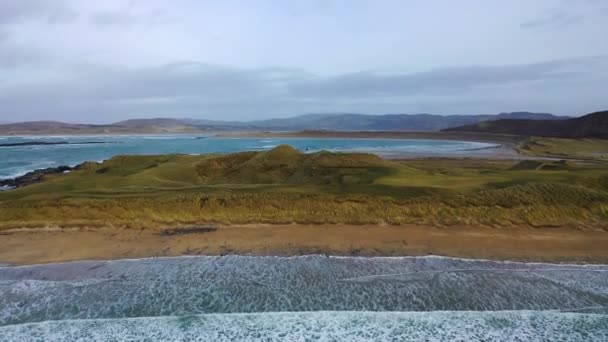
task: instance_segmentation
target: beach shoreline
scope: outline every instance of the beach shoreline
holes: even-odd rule
[[[243,225],[208,227],[185,227],[183,231],[155,229],[95,228],[88,227],[72,228],[61,228],[53,227],[4,230],[0,239],[0,263],[11,265],[24,265],[86,260],[107,260],[191,255],[227,255],[292,256],[314,254],[321,254],[341,256],[422,256],[426,255],[507,261],[608,263],[608,234],[603,231],[582,231],[569,228],[534,228],[526,227],[494,228],[480,228],[463,226],[442,228],[410,225],[399,226],[377,225],[299,225],[295,224],[279,225],[251,224]]]
[[[498,143],[518,143],[526,139],[522,136],[490,133],[464,132],[424,131],[337,131],[315,130],[289,131],[259,131],[216,131],[211,134],[217,137],[250,138],[354,138],[377,139],[412,139],[435,140],[472,141]]]
[[[330,139],[392,139],[415,140],[427,140],[484,143],[494,145],[477,149],[448,154],[444,153],[411,153],[400,151],[378,151],[370,152],[385,159],[402,160],[431,159],[472,159],[505,160],[546,159],[559,159],[547,157],[521,154],[518,147],[526,137],[511,135],[480,133],[458,132],[394,131],[338,131],[306,130],[304,131],[233,131],[215,132],[213,136],[221,138],[307,138]]]

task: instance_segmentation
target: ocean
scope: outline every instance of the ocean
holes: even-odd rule
[[[157,154],[180,153],[185,154],[228,153],[244,151],[259,151],[268,150],[281,144],[289,144],[304,152],[313,152],[321,150],[353,152],[353,151],[379,153],[388,156],[398,154],[434,156],[469,155],[492,153],[491,149],[499,145],[489,143],[433,140],[393,139],[354,139],[282,138],[223,138],[200,135],[130,135],[98,136],[44,136],[0,137],[0,179],[13,178],[34,170],[63,165],[74,166],[85,161],[102,161],[115,155],[134,154]]]
[[[608,341],[608,265],[590,265],[502,262],[442,257],[340,257],[311,255],[293,257],[229,256],[203,256],[100,261],[86,261],[44,265],[0,267],[0,341],[231,341],[235,340],[308,341],[380,341],[384,340],[409,341]]]

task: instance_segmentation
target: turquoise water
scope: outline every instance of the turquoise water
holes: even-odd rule
[[[0,179],[16,177],[36,169],[65,165],[73,166],[87,160],[100,161],[121,154],[154,154],[177,153],[191,154],[212,153],[228,153],[249,150],[268,150],[280,144],[289,144],[302,151],[314,152],[323,149],[333,151],[359,151],[386,154],[437,155],[475,154],[495,145],[486,143],[430,140],[376,139],[322,139],[300,138],[219,138],[189,135],[161,135],[157,136],[83,136],[45,137],[41,136],[17,137],[0,137],[0,145],[7,144],[37,142],[55,142],[70,143],[60,145],[0,146]]]
[[[19,267],[0,267],[0,341],[144,341],[320,340],[325,341],[355,340],[442,341],[604,341],[608,339],[608,266],[501,262],[438,257],[333,257],[312,255],[296,257],[211,256],[77,262]]]

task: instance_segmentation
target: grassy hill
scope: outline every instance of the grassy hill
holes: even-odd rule
[[[475,124],[445,129],[445,131],[476,132],[519,135],[528,136],[535,136],[565,138],[595,138],[608,139],[608,111],[602,111],[589,114],[578,118],[574,118],[563,120],[534,120],[512,119],[504,119],[493,121],[487,121]]]
[[[195,155],[117,156],[101,163],[88,162],[69,174],[46,175],[43,182],[0,193],[0,228],[59,226],[111,226],[142,228],[224,223],[273,223],[428,224],[437,226],[466,225],[501,227],[519,226],[546,227],[562,226],[580,229],[608,229],[608,165],[565,162],[545,160],[534,162],[432,159],[405,161],[387,161],[370,154],[335,153],[323,152],[304,154],[288,146],[280,146],[268,152],[247,152],[224,155]]]

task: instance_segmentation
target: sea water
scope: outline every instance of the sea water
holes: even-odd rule
[[[201,135],[138,135],[124,136],[116,135],[114,136],[43,136],[0,137],[0,179],[13,178],[34,170],[63,165],[74,166],[85,161],[102,161],[115,155],[134,154],[156,154],[179,153],[185,154],[226,153],[245,151],[259,151],[268,150],[281,144],[289,144],[304,152],[313,152],[321,150],[353,152],[357,151],[391,155],[470,155],[490,153],[489,149],[498,145],[489,143],[433,140],[379,139],[328,139],[306,138],[231,138],[209,137]],[[63,144],[12,146],[8,145],[23,143],[58,143]]]
[[[0,341],[110,341],[133,340],[184,341],[279,340],[340,340],[531,341],[608,341],[608,265],[583,265],[503,262],[437,257],[337,257],[312,255],[294,257],[208,256],[73,262],[56,264],[0,268]]]

